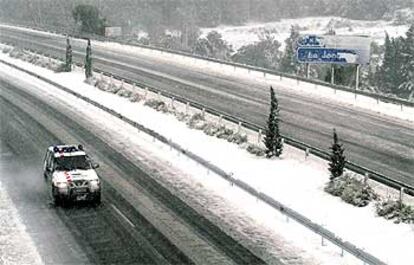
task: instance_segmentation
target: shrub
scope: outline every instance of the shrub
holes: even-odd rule
[[[378,198],[377,194],[373,190],[367,183],[354,177],[349,173],[347,173],[342,176],[334,179],[327,183],[327,186],[325,187],[325,191],[335,196],[339,196],[343,200],[348,203],[354,205],[358,207],[363,207],[369,204],[369,202]]]
[[[253,144],[249,144],[246,149],[248,152],[257,156],[264,156],[265,154],[265,149],[259,146],[260,145]]]
[[[215,136],[220,130],[222,126],[219,125],[214,123],[208,123],[204,129],[204,133],[205,133],[210,136]]]
[[[154,99],[150,99],[146,101],[144,105],[148,106],[158,111],[167,112],[168,112],[168,107],[166,103],[160,100]]]
[[[123,97],[127,97],[127,98],[131,96],[132,92],[125,89],[121,89],[115,93],[119,96]]]
[[[247,135],[243,133],[235,133],[231,135],[227,138],[227,140],[228,142],[235,143],[239,145],[243,144],[247,142]]]
[[[187,123],[187,125],[191,128],[202,130],[207,126],[207,124],[204,117],[201,113],[195,113],[197,114],[193,114]]]
[[[394,220],[395,223],[401,223],[399,222],[408,223],[414,223],[414,210],[411,206],[404,204],[397,200],[387,199],[388,200],[378,202],[376,205],[376,212],[378,215],[383,217],[388,220]]]
[[[131,92],[131,96],[129,98],[130,101],[133,102],[137,102],[142,100],[143,98],[140,94]]]
[[[219,129],[216,134],[216,137],[220,139],[227,139],[234,133],[232,129],[226,128],[225,126],[221,126],[220,128],[219,126]]]
[[[12,50],[12,48],[10,47],[5,47],[2,49],[2,53],[6,54],[11,52]]]

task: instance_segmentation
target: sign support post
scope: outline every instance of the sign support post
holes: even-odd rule
[[[335,81],[335,71],[334,64],[331,64],[331,84],[334,85]]]
[[[356,81],[355,90],[358,90],[359,88],[359,83],[360,79],[359,81],[360,71],[360,64],[357,64],[356,67]]]
[[[310,64],[308,63],[306,63],[306,78],[309,78],[310,74]]]

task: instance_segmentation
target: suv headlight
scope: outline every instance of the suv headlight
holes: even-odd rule
[[[89,184],[91,191],[94,191],[99,189],[99,184],[100,184],[99,180],[91,180],[89,183]]]
[[[62,189],[68,188],[68,183],[66,182],[57,182],[56,185],[57,188]]]

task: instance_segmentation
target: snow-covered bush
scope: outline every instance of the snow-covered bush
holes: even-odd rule
[[[3,47],[2,49],[2,53],[6,54],[11,52],[12,50],[12,48],[10,47]]]
[[[204,117],[201,113],[195,113],[197,114],[193,114],[189,120],[188,119],[187,125],[191,128],[202,130],[207,126],[207,124]]]
[[[183,112],[175,112],[175,114],[176,118],[180,121],[187,121],[189,117],[189,115]]]
[[[247,135],[244,133],[235,133],[231,135],[227,138],[228,143],[229,142],[235,143],[239,145],[243,144],[247,142]]]
[[[131,94],[129,98],[130,101],[133,102],[138,102],[142,100],[143,99],[143,95],[142,97],[141,95],[137,93],[131,92]]]
[[[149,99],[143,104],[150,107],[158,111],[164,112],[165,113],[169,111],[166,103],[160,100],[154,99]]]
[[[228,128],[224,126],[220,126],[222,127],[219,127],[219,129],[216,134],[216,137],[220,139],[227,139],[232,135],[234,134],[233,130]]]
[[[264,156],[265,154],[265,149],[258,145],[254,144],[249,144],[246,149],[248,152],[257,156]]]
[[[124,89],[121,88],[116,94],[119,96],[128,98],[129,97],[131,96],[132,92],[128,90]]]
[[[395,223],[401,223],[399,222],[408,223],[414,223],[414,209],[410,206],[403,203],[402,203],[398,200],[386,199],[388,200],[383,201],[379,201],[376,205],[376,213],[380,216],[384,217],[388,220],[394,220]]]
[[[358,207],[363,207],[369,204],[369,202],[378,198],[377,194],[374,191],[364,180],[361,180],[352,175],[352,174],[348,172],[339,177],[334,179],[326,184],[325,191],[335,196],[341,197],[341,199],[350,204],[354,205]]]
[[[219,130],[220,128],[220,126],[214,123],[208,123],[203,130],[205,134],[209,135],[210,136],[215,136]]]

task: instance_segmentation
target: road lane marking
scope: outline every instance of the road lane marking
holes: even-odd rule
[[[116,213],[122,217],[128,224],[134,228],[137,227],[120,211],[114,204],[110,204],[113,209],[114,209]]]

